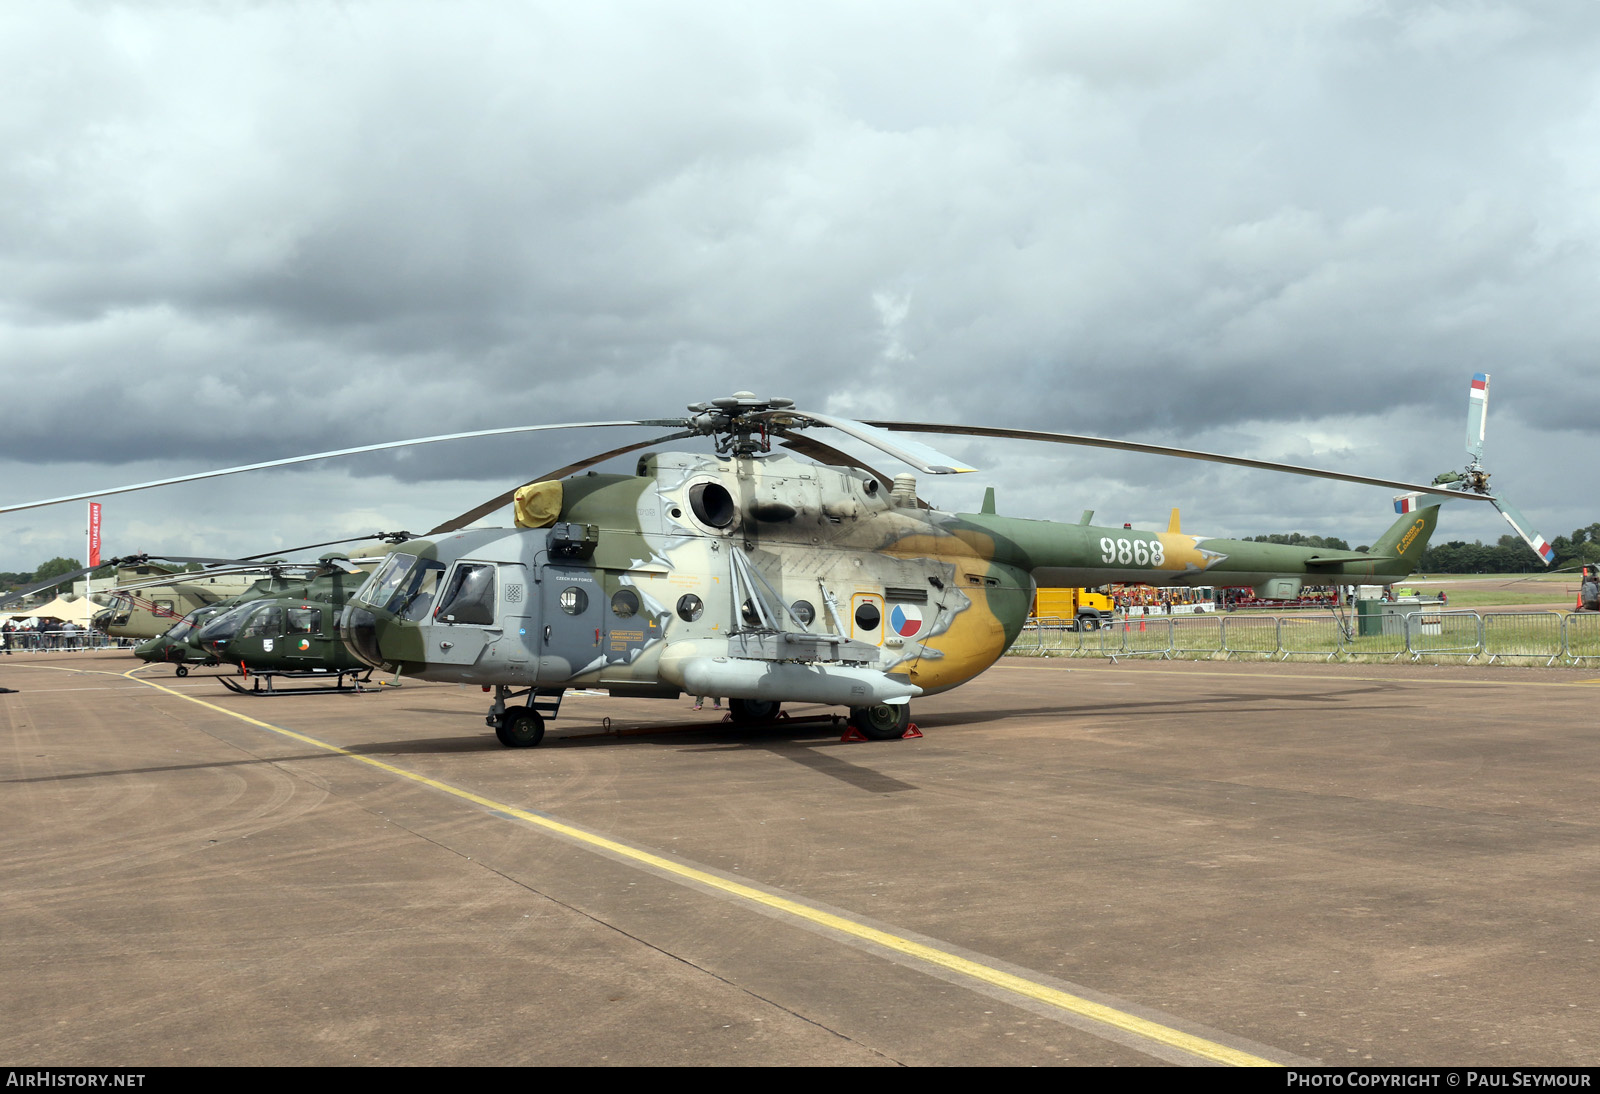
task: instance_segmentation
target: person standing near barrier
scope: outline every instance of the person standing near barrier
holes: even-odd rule
[[[9,656],[12,651],[12,636],[15,628],[12,622],[8,620],[0,628],[0,645],[3,645],[4,654]]]

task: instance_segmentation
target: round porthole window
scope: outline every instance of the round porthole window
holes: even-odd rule
[[[701,598],[694,594],[684,594],[678,601],[676,607],[677,614],[682,620],[691,622],[699,619],[703,613],[704,607]]]
[[[803,625],[808,625],[815,619],[815,610],[812,604],[804,600],[798,600],[790,607],[793,614]]]
[[[854,615],[856,626],[862,631],[873,631],[879,627],[881,620],[881,614],[877,606],[869,601],[861,603],[857,608]]]
[[[562,590],[558,601],[562,611],[570,615],[580,615],[587,609],[588,597],[584,590],[575,586],[570,586]]]
[[[614,615],[620,618],[627,618],[636,614],[640,607],[640,598],[634,590],[627,588],[622,588],[611,599],[611,607]]]

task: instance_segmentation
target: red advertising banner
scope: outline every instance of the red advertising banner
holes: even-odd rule
[[[102,507],[100,503],[89,502],[89,556],[88,563],[90,567],[100,566],[101,544],[101,513]]]

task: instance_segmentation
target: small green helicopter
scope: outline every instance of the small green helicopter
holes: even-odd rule
[[[243,694],[274,695],[308,692],[360,690],[360,682],[371,674],[371,667],[350,656],[338,634],[338,618],[344,605],[382,557],[382,551],[369,555],[326,554],[315,566],[281,565],[234,599],[196,610],[164,634],[135,647],[134,654],[149,662],[174,663],[177,676],[187,676],[191,665],[238,665],[241,676],[250,679],[249,688],[227,676],[217,677],[226,688]],[[280,680],[318,680],[317,686],[280,689],[275,685]]]
[[[343,643],[366,666],[423,679],[479,684],[495,692],[486,720],[508,747],[536,746],[567,689],[593,687],[621,696],[675,697],[684,693],[727,697],[736,722],[762,722],[796,701],[846,707],[853,726],[869,738],[892,739],[908,732],[910,699],[958,687],[996,662],[1022,628],[1036,581],[1068,587],[1123,583],[1252,586],[1259,597],[1290,598],[1305,583],[1386,585],[1411,574],[1434,529],[1442,499],[1489,500],[1486,472],[1463,488],[1409,483],[1203,452],[1068,434],[927,423],[853,421],[795,408],[790,400],[741,393],[690,406],[688,417],[516,427],[368,446],[141,484],[136,489],[346,454],[468,437],[571,428],[669,427],[670,434],[594,456],[550,473],[395,548],[348,602],[340,620]],[[1399,518],[1366,554],[1000,516],[990,500],[979,513],[941,513],[918,499],[914,475],[887,476],[807,432],[834,429],[932,476],[973,470],[900,433],[915,432],[1027,439],[1175,456],[1400,489]],[[689,437],[710,438],[712,453],[647,453],[631,475],[599,474],[586,469],[613,456]],[[515,503],[515,528],[461,530],[508,500]]]

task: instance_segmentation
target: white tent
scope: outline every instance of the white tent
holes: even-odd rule
[[[58,596],[48,603],[20,610],[15,609],[2,615],[8,618],[15,619],[31,618],[69,620],[76,624],[86,627],[96,606],[87,598]]]

